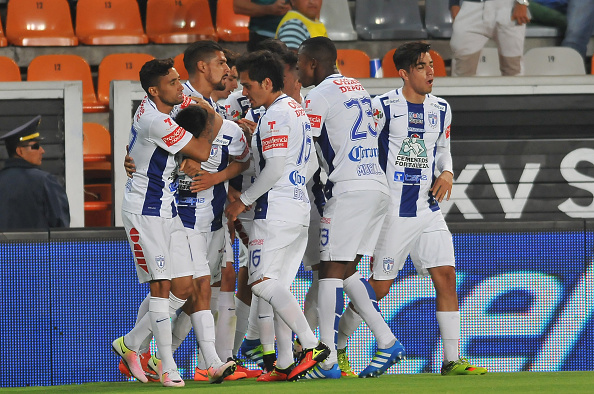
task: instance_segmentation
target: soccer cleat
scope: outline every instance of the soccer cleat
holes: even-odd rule
[[[259,382],[288,381],[288,376],[294,368],[294,364],[285,369],[279,369],[275,367],[273,370],[260,376],[257,380]]]
[[[152,357],[149,350],[139,356],[141,367],[142,367],[147,378],[149,382],[159,382],[159,376],[148,364],[151,357]],[[131,378],[131,373],[121,358],[118,367],[119,371],[128,378]]]
[[[235,357],[232,358],[229,358],[228,361],[232,360],[235,361],[236,365],[236,373],[241,372],[245,374],[247,379],[248,378],[256,378],[263,374],[261,369],[253,370],[247,368],[243,365],[242,361]]]
[[[344,377],[357,377],[357,375],[352,371],[348,357],[347,353],[346,348],[342,349],[337,349],[337,351],[338,365],[341,371],[341,376]]]
[[[286,380],[294,381],[305,375],[306,373],[318,363],[324,361],[330,354],[330,349],[324,343],[320,342],[315,348],[309,349],[304,350],[303,357],[299,363],[291,372],[288,376]]]
[[[172,369],[174,370],[169,370],[163,373],[161,376],[160,380],[163,386],[168,387],[181,387],[185,386],[185,382],[182,379],[177,369]]]
[[[201,369],[197,367],[196,366],[193,380],[196,381],[209,381],[208,370],[206,369]]]
[[[378,377],[384,373],[388,368],[402,360],[405,359],[405,349],[397,339],[395,343],[392,347],[385,349],[378,349],[374,355],[370,363],[359,375],[360,378]]]
[[[263,360],[263,368],[266,372],[270,372],[271,371],[275,368],[276,362],[276,354],[275,350],[273,350],[263,354],[262,358]]]
[[[132,376],[128,368],[124,362],[123,359],[120,359],[118,366],[118,368],[119,372],[128,378],[131,378]]]
[[[125,345],[123,337],[119,337],[112,342],[112,350],[120,356],[125,365],[128,369],[133,377],[144,383],[149,382],[140,364],[138,356],[136,352],[130,349]]]
[[[483,375],[488,372],[486,368],[474,366],[465,358],[461,358],[458,360],[443,364],[441,370],[441,375],[447,375],[451,376],[458,375]]]
[[[262,368],[264,367],[263,354],[263,349],[261,343],[259,339],[250,340],[246,338],[242,343],[240,350],[243,356],[247,359],[254,362]]]
[[[146,376],[149,381],[153,381],[157,382],[160,381],[160,377],[162,374],[162,367],[161,360],[156,357],[155,355],[151,355],[149,351],[145,353],[140,355],[141,366],[142,366]]]
[[[298,338],[295,338],[294,342],[293,343],[293,355],[295,360],[301,360],[301,359],[303,355],[303,347],[300,342]]]
[[[341,378],[341,371],[336,363],[328,370],[323,369],[320,364],[317,364],[305,374],[304,379],[337,379]]]
[[[236,366],[235,362],[231,360],[232,361],[228,361],[217,368],[212,367],[208,368],[208,379],[211,384],[217,384],[222,382],[227,376],[231,375],[235,372]]]

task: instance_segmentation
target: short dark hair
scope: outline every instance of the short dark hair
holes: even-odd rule
[[[331,64],[335,65],[337,58],[337,50],[335,44],[328,37],[318,36],[307,39],[303,41],[300,47],[307,55],[313,58],[322,63]]]
[[[206,61],[210,60],[214,55],[215,57],[215,52],[223,51],[223,48],[217,43],[213,41],[209,40],[204,40],[202,41],[197,41],[189,45],[184,52],[183,61],[186,69],[190,75],[194,74],[197,70],[196,65],[198,61]]]
[[[269,78],[271,80],[273,87],[273,92],[281,91],[284,87],[284,66],[282,60],[278,55],[266,50],[262,50],[244,54],[237,61],[236,67],[238,72],[239,73],[247,71],[250,79],[259,83],[263,82],[265,78]]]
[[[150,97],[149,88],[153,86],[157,86],[159,83],[159,78],[166,76],[169,72],[170,69],[174,67],[174,60],[170,58],[166,59],[153,59],[149,61],[144,64],[139,72],[139,77],[142,87]]]
[[[289,69],[295,69],[298,61],[298,57],[296,53],[293,51],[289,50],[284,52],[281,56],[282,61],[288,66],[289,66]]]
[[[282,40],[272,38],[268,38],[262,41],[261,41],[256,44],[256,50],[267,50],[273,53],[281,54],[289,50],[286,44]]]
[[[408,42],[398,47],[395,52],[393,56],[393,61],[395,66],[397,70],[403,69],[406,71],[410,71],[412,67],[416,66],[422,54],[429,52],[430,48],[430,44],[426,42],[422,41],[416,41],[414,42]]]
[[[237,58],[240,56],[239,53],[233,51],[229,49],[226,48],[222,50],[227,60],[227,64],[230,69],[236,65]]]
[[[175,118],[176,123],[183,128],[189,132],[195,137],[198,138],[204,129],[206,124],[207,118],[207,111],[201,107],[197,105],[190,105],[179,112]]]

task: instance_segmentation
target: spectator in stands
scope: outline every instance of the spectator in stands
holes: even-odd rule
[[[0,140],[4,140],[9,157],[0,173],[0,227],[0,231],[5,231],[29,229],[46,229],[59,227],[69,227],[70,221],[69,205],[67,196],[63,186],[58,183],[54,176],[40,169],[43,155],[45,151],[38,141],[42,139],[37,129],[42,116],[38,116],[21,126],[3,135]]]
[[[249,29],[249,40],[247,46],[248,51],[255,51],[258,43],[268,38],[274,38],[277,27],[284,15],[292,8],[289,0],[233,0],[234,13],[250,16]]]
[[[289,49],[297,51],[302,42],[307,39],[313,37],[321,36],[328,37],[324,24],[319,19],[320,12],[322,5],[322,0],[292,0],[293,10],[288,12],[280,22],[276,31],[276,37],[287,45]]]
[[[586,55],[587,45],[594,32],[594,1],[590,0],[569,0],[567,12],[567,20],[568,24],[562,46],[570,47],[577,50],[585,60]]]
[[[556,27],[561,30],[563,35],[567,27],[567,15],[566,17],[568,0],[531,0],[529,6],[529,10],[531,14],[531,23],[535,23],[540,25]]]
[[[455,63],[452,68],[452,76],[472,76],[476,74],[481,51],[489,39],[495,39],[498,48],[501,73],[508,76],[519,75],[521,71],[521,60],[523,56],[526,24],[531,20],[528,14],[528,0],[465,0],[460,7],[460,0],[450,0],[450,8],[453,20],[453,31],[450,43]]]

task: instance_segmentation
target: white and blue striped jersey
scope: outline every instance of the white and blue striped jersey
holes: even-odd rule
[[[247,114],[251,107],[250,103],[246,96],[244,96],[241,89],[231,93],[225,101],[224,106],[226,110],[227,114],[227,119],[235,121],[246,117],[246,113]]]
[[[392,202],[392,214],[402,217],[416,217],[439,209],[439,205],[429,191],[436,175],[436,169],[440,172],[446,170],[453,172],[451,168],[436,168],[436,154],[444,154],[450,156],[446,163],[451,163],[450,142],[451,110],[447,101],[428,93],[422,104],[409,103],[404,97],[401,88],[373,98],[374,117],[379,135],[380,164],[386,174]]]
[[[309,225],[310,204],[306,188],[306,173],[312,145],[311,127],[306,114],[302,107],[293,99],[283,93],[267,108],[265,113],[261,115],[252,139],[252,151],[255,162],[256,178],[266,166],[266,160],[274,157],[285,156],[285,165],[283,174],[270,190],[257,199],[254,211],[254,220],[262,219],[277,220]]]
[[[217,103],[216,103],[209,97],[205,97],[200,93],[196,90],[194,88],[191,84],[189,80],[183,84],[183,93],[187,96],[202,98],[208,102],[213,108],[217,113],[219,113],[219,109]],[[222,117],[225,118],[225,116]]]
[[[321,163],[328,176],[328,180],[326,184],[326,197],[330,198],[334,195],[348,191],[361,190],[377,190],[388,194],[385,176],[378,163],[378,141],[372,113],[371,98],[359,81],[355,79],[345,77],[339,74],[332,74],[309,92],[305,100],[305,109],[308,115],[312,128],[312,136],[317,137],[316,146]]]
[[[185,227],[195,229],[202,232],[215,231],[222,227],[222,217],[227,195],[227,181],[216,185],[206,190],[196,193],[189,191],[193,179],[179,170],[178,205],[179,215]],[[211,173],[220,172],[227,167],[231,156],[237,161],[244,162],[250,159],[249,150],[242,130],[233,122],[224,120],[222,126],[213,142],[209,159],[201,164],[202,169]]]
[[[159,111],[154,102],[145,96],[137,110],[134,116],[129,141],[129,154],[135,162],[136,171],[126,184],[122,206],[122,210],[135,214],[168,218],[176,217],[177,213],[174,197],[177,187],[176,170],[177,166],[175,156],[192,138],[192,134],[176,124],[172,117]],[[191,100],[185,96],[183,103],[179,106],[174,107],[173,113],[190,104]]]

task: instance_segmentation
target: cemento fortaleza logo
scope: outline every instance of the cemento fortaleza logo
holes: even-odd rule
[[[395,165],[410,168],[424,169],[429,168],[427,155],[427,151],[424,140],[415,135],[404,139],[399,153],[396,158]]]

